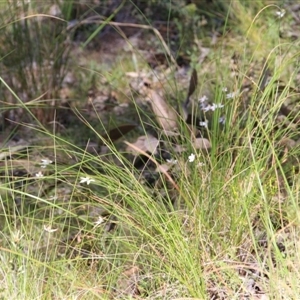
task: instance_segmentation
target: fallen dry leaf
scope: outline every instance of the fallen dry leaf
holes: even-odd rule
[[[175,164],[173,163],[167,163],[159,165],[158,165],[155,171],[156,172],[166,173],[167,172],[172,168],[173,168]]]
[[[164,99],[158,92],[152,89],[148,89],[147,98],[147,99],[151,104],[152,109],[161,128],[166,132],[171,131],[169,132],[173,132],[177,127],[178,114]]]
[[[2,160],[6,158],[7,157],[9,157],[21,150],[22,150],[28,147],[30,145],[16,145],[18,146],[13,146],[9,147],[7,151],[1,151],[0,156],[0,160]]]
[[[124,143],[130,148],[132,148],[134,150],[138,153],[145,156],[157,166],[159,166],[159,163],[152,157],[146,152],[140,149],[133,144],[130,143],[126,141]],[[165,172],[165,170],[161,170],[162,174],[164,174],[164,175],[168,181],[172,184],[175,189],[179,191],[180,190],[178,186],[172,178],[168,173],[169,172]]]
[[[31,161],[24,159],[18,159],[14,160],[10,159],[9,160],[1,161],[0,163],[0,167],[5,167],[5,169],[10,169],[14,171],[21,168],[22,169],[26,171],[26,173],[30,174],[34,174],[39,172],[41,170],[40,163],[39,161]]]
[[[156,154],[157,152],[157,148],[159,144],[159,140],[151,135],[144,135],[144,136],[137,137],[139,138],[131,145],[133,145],[140,150],[136,152],[136,149],[130,146],[127,146],[126,151],[136,156],[139,155],[140,155],[140,151],[149,152],[152,154]]]
[[[123,124],[111,130],[107,133],[103,135],[102,134],[102,138],[106,140],[110,140],[114,142],[115,141],[122,137],[129,132],[133,130],[137,126],[134,124]]]
[[[196,138],[193,143],[195,149],[203,149],[207,150],[211,148],[211,144],[209,140],[205,138]]]
[[[117,282],[117,288],[119,292],[119,296],[123,295],[131,296],[135,296],[139,294],[138,288],[139,272],[139,268],[136,266],[134,266],[129,269],[125,270],[120,276]]]

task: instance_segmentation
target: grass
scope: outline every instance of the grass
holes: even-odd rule
[[[261,294],[273,299],[297,299],[299,292],[299,189],[298,160],[299,156],[297,122],[300,113],[292,111],[288,118],[279,118],[281,107],[297,101],[298,92],[290,88],[297,82],[297,43],[282,42],[278,37],[278,32],[290,16],[280,19],[274,14],[278,7],[258,2],[249,7],[238,1],[232,1],[220,43],[210,47],[210,52],[200,66],[195,59],[201,55],[201,47],[192,47],[191,57],[198,74],[199,85],[193,98],[195,102],[206,94],[212,103],[223,103],[224,107],[205,114],[210,126],[202,131],[212,144],[209,152],[197,149],[183,121],[179,121],[179,136],[177,140],[161,135],[177,164],[166,171],[156,172],[155,185],[148,185],[142,173],[135,168],[132,157],[126,152],[123,139],[112,141],[102,138],[110,129],[98,111],[92,121],[83,110],[73,108],[74,119],[65,131],[45,121],[31,111],[32,99],[39,99],[43,107],[59,96],[60,83],[55,88],[55,93],[47,93],[49,86],[39,85],[37,79],[34,91],[25,102],[20,91],[31,82],[22,71],[16,85],[7,81],[10,73],[1,76],[1,81],[6,88],[4,101],[6,105],[4,113],[11,107],[21,107],[29,118],[15,120],[20,126],[25,141],[29,131],[34,138],[27,144],[1,148],[0,222],[0,279],[1,285],[0,294],[3,299],[244,299],[257,299]],[[151,73],[138,49],[132,46],[130,54],[117,61],[112,67],[93,64],[78,68],[68,55],[68,61],[82,81],[73,95],[82,95],[100,82],[123,94],[115,97],[129,104],[140,123],[126,138],[133,144],[136,136],[148,134],[146,130],[161,132],[150,109],[145,109],[143,98],[127,91],[126,72]],[[186,89],[181,82],[176,82],[174,73],[167,74],[163,70],[150,78],[160,75],[159,81],[169,103],[175,105],[184,101]],[[268,64],[271,75],[270,83],[262,91],[258,85],[265,75],[264,62]],[[81,143],[98,139],[106,150],[96,152]],[[174,143],[185,146],[185,151],[178,153],[174,151]],[[69,67],[62,65],[59,80],[62,81]],[[110,123],[119,125],[123,116],[111,120],[106,116]],[[222,115],[227,119],[224,128],[218,122]],[[53,161],[41,168],[41,158]],[[155,165],[165,164],[155,157],[151,157]],[[45,72],[40,72],[41,82],[47,82]],[[233,67],[231,58],[234,52],[238,58]],[[83,106],[79,97],[74,96],[73,102]],[[195,161],[189,162],[190,154],[195,154]],[[279,79],[285,81],[281,93]],[[195,41],[199,43],[197,32],[193,32]],[[165,50],[157,38],[157,46]],[[37,69],[45,70],[42,63]],[[227,31],[233,24],[235,30]],[[226,96],[234,91],[234,97]],[[232,16],[235,11],[239,12],[236,17]],[[41,171],[44,177],[36,176]]]

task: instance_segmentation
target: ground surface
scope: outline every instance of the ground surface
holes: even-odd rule
[[[199,259],[209,299],[269,299],[269,290],[275,291],[273,275],[279,277],[283,290],[278,299],[285,299],[300,287],[292,279],[297,272],[299,251],[299,223],[296,218],[299,205],[287,204],[291,198],[298,199],[298,182],[294,180],[288,191],[281,176],[270,175],[266,170],[253,170],[230,186],[239,173],[234,170],[240,156],[234,156],[228,168],[212,164],[207,148],[216,149],[216,158],[240,146],[233,128],[238,125],[240,135],[247,130],[249,117],[257,117],[258,129],[272,112],[272,104],[276,106],[274,129],[263,136],[274,136],[274,147],[282,148],[282,165],[287,168],[286,174],[299,165],[299,91],[300,75],[297,64],[300,11],[300,6],[293,3],[283,6],[287,14],[281,19],[275,6],[260,19],[256,28],[250,20],[245,31],[237,19],[224,28],[225,19],[191,18],[190,31],[186,28],[181,32],[175,21],[158,22],[160,31],[154,31],[144,26],[130,27],[139,19],[122,19],[128,25],[112,23],[83,49],[82,45],[91,31],[79,32],[75,39],[68,36],[69,60],[63,81],[50,92],[50,88],[31,90],[34,80],[29,78],[25,89],[13,71],[2,76],[14,85],[11,89],[28,105],[24,108],[4,111],[3,116],[11,121],[4,121],[0,133],[0,154],[2,189],[2,206],[0,222],[3,227],[3,247],[43,262],[51,262],[55,271],[60,270],[56,264],[60,259],[72,269],[87,272],[95,297],[129,297],[153,299],[170,299],[201,294],[190,291],[198,285],[187,275],[186,283],[172,268],[191,267],[190,274],[195,270],[195,265],[175,261],[181,254],[181,249],[190,249],[185,256],[196,262],[194,255]],[[189,109],[199,108],[198,132],[194,137],[187,128],[188,136],[181,139],[165,138],[160,113],[167,106],[167,118],[174,109],[180,116],[180,110],[189,92],[194,67],[197,71],[198,85],[191,97]],[[164,151],[173,154],[162,158],[164,162],[149,162],[145,156],[139,161],[134,160],[134,154],[150,153],[160,142],[170,142]],[[227,145],[222,132],[214,138],[214,119],[223,119],[232,126],[232,135],[226,135]],[[141,195],[137,191],[119,156],[113,153],[133,152],[125,156],[131,164],[132,172],[141,186]],[[209,221],[205,230],[198,223],[198,219],[206,204],[199,205],[203,195],[214,200],[205,213]],[[282,100],[267,103],[268,78],[284,95],[271,98]],[[169,229],[175,235],[176,231],[163,222],[164,218],[171,223],[178,219],[182,241],[164,235]],[[192,150],[202,159],[194,169],[179,159],[185,155],[190,162],[194,158],[184,149]],[[159,238],[170,238],[170,244],[174,242],[175,255],[169,255]],[[208,165],[209,174],[225,172],[222,182],[207,175],[201,166]],[[194,172],[200,179],[197,188],[185,187]],[[253,202],[249,215],[243,218],[244,210],[240,200]],[[151,95],[156,98],[156,104],[163,105],[159,112],[155,111],[147,99]],[[45,65],[41,64],[29,70],[27,74],[43,74]],[[4,102],[7,107],[17,102],[3,91]],[[263,187],[260,195],[257,186],[256,172],[260,172]],[[142,198],[148,199],[143,217],[138,214],[143,208]],[[178,158],[177,170],[170,162],[176,153]],[[49,104],[50,109],[41,108],[37,105],[40,95],[41,103]],[[117,272],[110,287],[107,274]],[[169,273],[158,268],[169,261]],[[262,192],[267,192],[268,206],[257,198],[265,199]],[[137,207],[125,197],[131,194],[137,203]],[[14,267],[21,274],[21,262],[16,261]],[[69,275],[75,283],[74,291],[81,289],[76,280]],[[94,184],[100,177],[107,186]],[[159,172],[164,175],[162,182],[156,179]],[[249,232],[241,229],[248,223],[251,228]],[[161,222],[166,229],[161,232],[157,222]],[[252,103],[253,99],[264,99],[263,103]],[[264,218],[263,210],[268,211],[270,218]],[[113,147],[106,147],[109,139],[113,141]],[[47,293],[47,284],[45,279],[43,292]],[[96,273],[99,281],[97,285],[93,280]],[[271,239],[267,229],[275,232]],[[35,117],[26,117],[30,110]],[[235,22],[241,29],[233,30]],[[272,56],[278,43],[280,49]],[[252,139],[259,135],[254,129]],[[83,290],[88,290],[89,284],[85,283]],[[178,174],[184,173],[185,182]],[[258,145],[263,149],[266,141]],[[235,220],[232,211],[239,216]],[[158,263],[152,270],[152,262]],[[185,47],[180,49],[180,40]],[[152,137],[145,138],[145,132]]]

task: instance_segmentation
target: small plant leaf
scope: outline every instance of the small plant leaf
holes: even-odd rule
[[[189,98],[194,92],[197,87],[198,83],[198,78],[196,69],[193,69],[193,71],[191,77],[189,86],[188,95],[187,97]]]

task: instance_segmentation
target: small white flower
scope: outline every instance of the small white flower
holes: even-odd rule
[[[208,99],[209,98],[205,95],[203,96],[200,98],[199,98],[198,102],[201,103],[203,103],[207,101]]]
[[[206,120],[202,122],[202,121],[199,122],[199,126],[207,128],[208,126],[208,120]]]
[[[285,16],[286,11],[283,9],[279,11],[276,11],[276,16],[277,14],[278,18],[283,18],[284,14]]]
[[[204,105],[201,107],[204,112],[207,112],[211,110],[213,111],[215,109],[210,105]]]
[[[223,125],[225,125],[226,120],[224,116],[223,116],[219,118],[219,123]]]
[[[173,165],[177,164],[177,160],[175,160],[172,158],[170,159],[166,159],[167,162]]]
[[[58,228],[54,229],[52,229],[50,225],[48,226],[44,225],[44,230],[49,233],[52,233],[58,230]]]
[[[199,162],[197,166],[200,167],[205,166],[205,163],[201,162],[200,163]]]
[[[104,220],[100,215],[97,220],[97,221],[94,222],[95,226],[96,227],[100,225],[104,222]]]
[[[196,154],[191,153],[193,154],[189,154],[191,155],[188,157],[189,162],[193,162],[194,161],[196,156],[194,155]]]
[[[238,91],[234,92],[226,94],[226,99],[231,99],[237,96],[235,95],[238,95]]]
[[[219,108],[223,108],[225,106],[223,104],[219,103],[215,104],[217,103],[213,103],[214,110]]]
[[[224,105],[220,103],[216,104],[216,103],[211,104],[213,105],[202,105],[202,108],[200,104],[200,106],[204,112],[211,111],[215,111],[216,109],[224,107]]]
[[[80,183],[87,183],[88,186],[90,183],[95,181],[96,180],[89,178],[91,177],[86,176],[88,177],[80,177],[81,181],[80,179]]]
[[[217,107],[216,106],[214,103],[211,105],[210,104],[210,109],[211,111],[215,111]]]
[[[42,172],[40,171],[34,175],[36,176],[34,177],[40,178],[44,176]]]
[[[45,159],[41,159],[41,166],[40,164],[41,168],[47,168],[45,167],[53,162],[54,161],[52,161],[47,158]]]
[[[227,87],[226,87],[222,88],[222,90],[223,92],[227,92],[228,91]]]
[[[210,106],[206,103],[200,103],[199,105],[200,109],[204,111],[207,107],[208,106]]]

